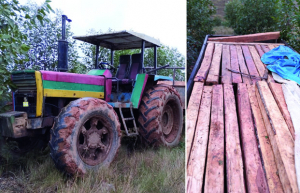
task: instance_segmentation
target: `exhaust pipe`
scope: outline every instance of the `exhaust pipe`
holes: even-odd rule
[[[71,22],[71,20],[67,18],[67,16],[66,15],[62,15],[62,39],[58,40],[58,63],[57,70],[61,72],[65,72],[68,71],[68,43],[65,37],[66,31],[66,21]]]

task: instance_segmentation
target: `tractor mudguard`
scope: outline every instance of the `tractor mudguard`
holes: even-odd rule
[[[25,112],[12,111],[10,112],[0,114],[0,123],[1,129],[0,134],[3,136],[7,137],[18,138],[28,136],[28,133],[26,128],[27,118],[27,113]]]

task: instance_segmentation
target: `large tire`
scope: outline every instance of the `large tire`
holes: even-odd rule
[[[140,113],[138,121],[139,123],[139,132],[142,137],[147,144],[151,146],[157,147],[161,145],[164,145],[168,147],[173,147],[178,145],[182,133],[183,123],[183,112],[179,93],[171,86],[167,85],[159,84],[150,89],[144,93],[139,109]]]
[[[82,176],[89,170],[93,170],[103,166],[108,166],[112,162],[116,155],[120,144],[120,139],[121,133],[119,120],[117,115],[111,106],[106,102],[102,100],[93,98],[84,98],[73,101],[63,109],[55,120],[55,122],[51,130],[51,138],[49,144],[51,152],[51,156],[55,163],[58,169],[68,174]]]

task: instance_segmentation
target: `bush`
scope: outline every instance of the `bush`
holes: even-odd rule
[[[213,30],[212,30],[214,22],[212,16],[216,11],[214,6],[211,0],[191,0],[187,1],[187,64],[188,62],[187,69],[187,76],[188,78],[194,65],[196,61],[202,46],[204,40],[206,35],[209,34],[213,34]]]
[[[275,19],[277,14],[276,9],[277,7],[276,0],[232,0],[225,5],[225,18],[227,19],[229,26],[233,28],[236,34],[248,34],[261,32],[274,31],[275,27]]]

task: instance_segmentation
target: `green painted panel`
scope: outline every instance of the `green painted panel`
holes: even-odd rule
[[[43,85],[44,89],[48,89],[65,90],[70,90],[85,91],[100,92],[104,92],[104,86],[95,85],[85,84],[76,83],[62,82],[51,81],[43,80]]]
[[[146,84],[146,74],[138,74],[136,78],[136,82],[134,86],[133,92],[132,93],[130,102],[131,101],[133,105],[133,108],[138,108],[139,102],[141,98],[143,93],[142,92],[144,84]]]
[[[104,71],[105,73],[105,68],[104,70],[94,69],[92,70],[91,70],[86,74],[91,75],[103,75]]]

